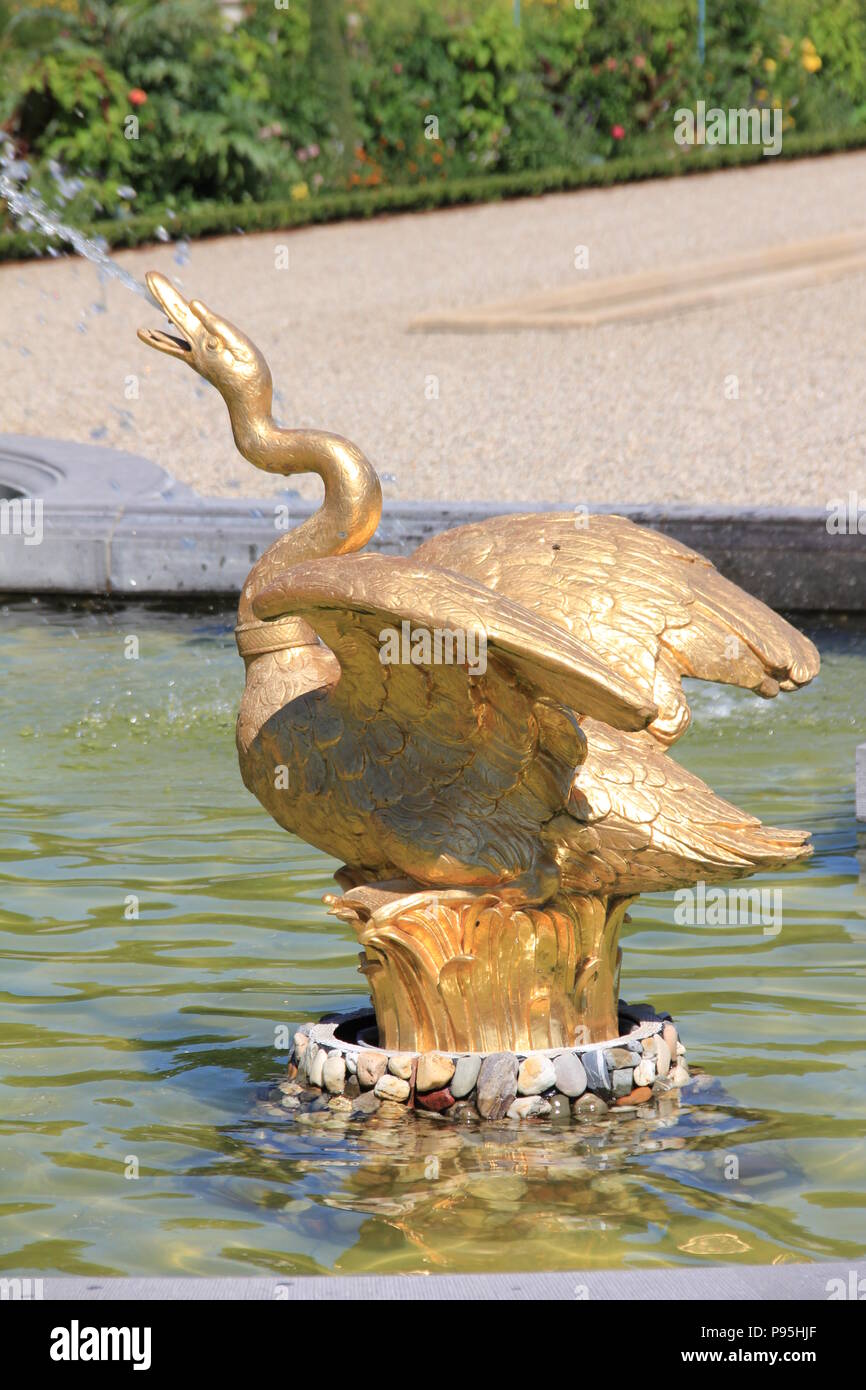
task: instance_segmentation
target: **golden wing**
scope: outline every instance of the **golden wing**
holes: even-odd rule
[[[564,891],[622,895],[687,886],[701,879],[710,883],[740,878],[762,869],[772,869],[808,856],[812,852],[807,833],[771,828],[717,796],[708,786],[669,757],[650,734],[615,731],[591,719],[580,720],[587,743],[587,755],[576,774],[567,814],[553,819],[543,830],[543,838],[558,867]]]
[[[768,697],[807,683],[819,671],[819,656],[812,643],[772,610],[724,578],[707,559],[674,540],[617,516],[590,515],[582,527],[569,515],[550,514],[499,517],[437,535],[421,545],[413,557],[420,562],[452,568],[525,605],[580,639],[659,708],[650,730],[660,743],[669,744],[686,729],[691,715],[680,683],[683,675],[738,685]]]
[[[292,701],[266,720],[246,754],[245,779],[279,822],[373,878],[403,874],[424,885],[506,887],[523,901],[544,901],[558,889],[558,872],[541,839],[541,826],[566,808],[576,768],[587,750],[574,710],[591,713],[611,727],[636,731],[657,714],[653,705],[574,637],[510,600],[462,576],[405,559],[370,555],[322,559],[297,565],[254,600],[258,618],[297,614],[312,626],[340,664],[335,682]],[[417,635],[438,633],[482,634],[484,662],[437,660],[411,657]],[[278,796],[273,789],[273,767],[290,768],[293,782]],[[393,633],[401,644],[397,661],[381,659]]]

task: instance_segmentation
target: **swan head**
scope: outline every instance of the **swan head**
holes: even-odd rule
[[[146,274],[147,287],[152,297],[166,315],[176,334],[147,328],[138,330],[138,336],[146,345],[185,362],[220,391],[229,406],[242,403],[247,409],[270,409],[272,393],[272,379],[266,360],[254,344],[236,327],[210,310],[199,300],[186,301],[169,279],[156,271]]]

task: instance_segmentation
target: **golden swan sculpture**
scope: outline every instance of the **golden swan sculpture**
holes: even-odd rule
[[[321,510],[273,544],[251,569],[240,598],[236,639],[247,670],[236,735],[243,781],[281,826],[345,862],[330,908],[358,930],[383,1047],[456,1051],[549,1048],[616,1037],[620,923],[638,893],[742,877],[800,859],[810,852],[806,833],[771,829],[721,799],[666,754],[690,722],[682,676],[735,684],[769,698],[807,683],[820,668],[814,645],[774,612],[722,577],[708,560],[676,541],[617,516],[591,516],[582,528],[569,514],[501,516],[436,535],[407,558],[357,553],[374,534],[382,511],[379,477],[358,448],[334,434],[279,428],[272,419],[272,383],[267,361],[244,334],[197,301],[187,302],[164,276],[151,272],[147,284],[178,334],[140,329],[141,341],[186,363],[217,388],[227,404],[237,449],[256,467],[282,475],[315,472],[325,484]],[[383,661],[383,635],[396,629],[412,643],[430,633],[473,634],[485,645],[486,670],[443,660]]]

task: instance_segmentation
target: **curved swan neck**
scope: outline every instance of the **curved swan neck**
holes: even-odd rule
[[[276,425],[271,416],[269,393],[260,413],[254,416],[246,403],[244,409],[229,408],[235,441],[240,452],[259,469],[286,476],[313,472],[323,480],[325,494],[322,506],[313,516],[275,542],[256,563],[243,587],[238,612],[238,623],[255,622],[252,605],[257,594],[290,566],[303,560],[359,551],[374,534],[381,515],[382,497],[378,475],[358,447],[340,436],[314,430],[287,430]]]

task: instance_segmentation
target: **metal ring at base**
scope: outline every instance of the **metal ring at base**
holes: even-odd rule
[[[302,618],[289,617],[276,620],[241,624],[235,628],[235,637],[239,653],[243,657],[263,654],[303,646],[314,646],[318,644],[318,639],[312,629]]]

